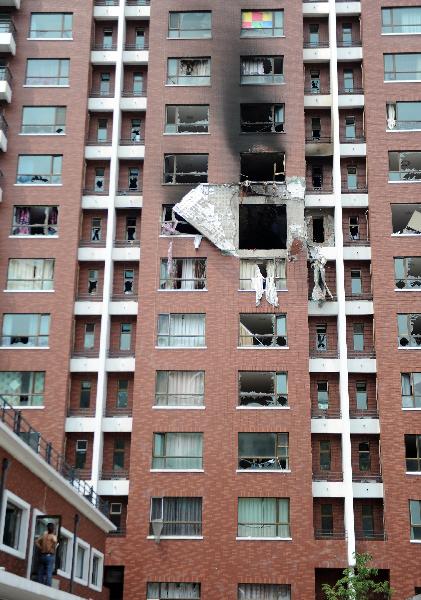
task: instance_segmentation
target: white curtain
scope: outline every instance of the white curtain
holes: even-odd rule
[[[176,535],[180,536],[187,535],[201,535],[202,507],[202,498],[180,497],[174,498],[164,498],[163,515],[164,526],[162,531],[162,535]]]
[[[264,292],[264,278],[257,263],[254,263],[254,272],[253,276],[251,280],[251,289],[255,290],[256,296],[255,300],[256,306],[260,306],[259,305]]]
[[[195,290],[195,259],[182,259],[181,289],[186,290]]]
[[[275,280],[275,265],[274,261],[268,261],[267,266],[267,274],[265,286],[265,296],[268,303],[275,307],[279,306]]]
[[[165,468],[182,469],[198,469],[202,468],[202,433],[167,433],[165,436],[165,452],[167,457],[165,463]]]
[[[147,595],[148,600],[200,600],[200,583],[149,583]]]
[[[170,346],[197,347],[204,346],[205,340],[205,316],[201,314],[172,314],[170,322]]]
[[[291,597],[290,592],[290,585],[268,584],[238,584],[238,600],[290,600]]]
[[[250,57],[248,58],[243,58],[241,62],[241,71],[242,75],[250,76],[257,75],[265,75],[264,66],[264,62],[263,58],[258,58]]]
[[[157,376],[156,405],[181,406],[198,406],[203,405],[204,385],[204,371],[160,371]]]
[[[255,269],[255,265],[256,265],[255,261],[249,260],[240,260],[240,290],[251,290],[253,289],[251,281],[254,275]]]
[[[53,276],[54,260],[44,259],[9,259],[8,279],[13,280],[8,285],[9,289],[26,289],[30,290],[39,289],[51,289]],[[49,280],[48,283],[43,284],[43,280]]]
[[[387,104],[387,123],[388,129],[394,129],[396,126],[396,117],[395,104],[391,103]]]
[[[207,59],[193,59],[191,60],[185,59],[180,60],[179,71],[181,76],[195,76],[204,77],[210,75],[210,61]]]
[[[276,522],[276,498],[239,498],[238,503],[238,537],[278,537]]]

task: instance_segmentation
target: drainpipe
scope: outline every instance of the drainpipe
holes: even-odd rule
[[[72,593],[73,589],[73,585],[75,565],[76,552],[77,542],[77,535],[80,518],[78,513],[75,513],[74,517],[73,538],[72,557],[71,566],[71,570],[69,586],[69,593]]]
[[[4,492],[6,484],[7,478],[7,473],[11,463],[10,459],[6,458],[3,458],[2,463],[1,469],[0,488],[0,516],[2,513],[3,504],[4,498]]]

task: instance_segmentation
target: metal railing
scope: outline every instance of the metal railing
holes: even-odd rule
[[[91,48],[91,50],[98,51],[114,51],[117,49],[117,45],[115,42],[109,43],[105,42],[99,42],[97,43],[92,43]]]
[[[368,358],[372,359],[376,358],[376,353],[374,349],[365,349],[360,351],[351,349],[348,349],[348,358],[356,359],[363,358]]]
[[[357,95],[362,95],[364,92],[363,88],[357,87],[347,88],[349,87],[340,87],[338,91],[339,95],[346,95],[350,94]]]
[[[122,138],[119,140],[119,144],[127,146],[132,145],[143,145],[145,142],[144,138],[140,137],[135,137],[137,138]]]
[[[383,481],[382,476],[380,473],[367,473],[363,475],[359,475],[353,474],[352,479],[354,482],[371,483],[375,482],[380,483]]]
[[[107,245],[106,244],[105,240],[80,240],[79,243],[79,247],[94,247],[103,248]]]
[[[369,418],[373,418],[377,419],[379,416],[378,410],[376,409],[366,409],[368,410],[362,409],[350,408],[349,414],[351,419],[352,418],[356,418],[360,419]]]
[[[126,6],[149,6],[150,4],[150,0],[126,0]]]
[[[138,194],[142,193],[142,187],[140,186],[135,189],[131,188],[119,188],[117,191],[117,195],[123,195],[121,196],[130,195],[140,195]]]
[[[146,90],[144,89],[139,90],[129,89],[124,89],[122,92],[122,97],[146,97]]]
[[[95,507],[105,514],[108,514],[108,505],[97,495],[92,486],[77,477],[77,470],[66,463],[64,456],[56,451],[50,442],[49,442],[36,430],[31,425],[22,415],[21,411],[17,410],[4,399],[1,395],[0,400],[1,421],[8,427],[34,452],[62,476],[67,481],[71,484],[73,489],[82,496]]]
[[[364,143],[365,141],[365,136],[364,134],[360,134],[353,137],[346,137],[345,135],[341,135],[340,138],[340,142],[343,143],[353,144],[360,143]]]
[[[9,68],[5,66],[1,66],[0,69],[0,81],[5,81],[11,84],[12,78],[11,72],[10,72]]]
[[[324,48],[328,48],[329,46],[329,40],[320,40],[312,42],[307,40],[304,40],[303,45],[304,48],[309,49],[307,48],[313,49]]]
[[[363,237],[351,239],[352,238],[346,238],[345,235],[343,241],[343,245],[344,247],[355,246],[366,246],[364,247],[370,246],[370,242],[369,238]]]
[[[330,539],[335,540],[341,540],[346,539],[346,534],[345,530],[340,530],[332,531],[320,529],[315,529],[314,534],[315,539],[322,540],[326,540]]]
[[[84,349],[80,350],[73,350],[72,353],[72,357],[77,358],[97,358],[99,355],[99,349]]]
[[[119,0],[94,0],[94,5],[97,6],[119,6]]]
[[[109,470],[102,470],[100,479],[105,480],[127,480],[129,477],[129,471],[126,469],[113,469]]]
[[[346,294],[345,299],[348,301],[371,300],[373,299],[373,295],[371,292],[367,293],[363,292],[362,293],[356,294]],[[352,243],[348,245],[353,245]],[[349,244],[345,244],[343,245],[347,245]],[[370,243],[366,244],[369,245],[369,244]]]
[[[111,138],[100,140],[96,138],[92,138],[90,139],[86,139],[84,143],[88,146],[109,146],[113,143]]]
[[[99,98],[97,97],[108,98],[113,98],[114,96],[114,90],[112,89],[105,90],[100,88],[92,88],[90,91],[89,96],[93,98]]]
[[[131,417],[132,415],[132,408],[128,407],[122,408],[124,407],[114,407],[110,408],[106,408],[105,413],[105,417]]]
[[[10,33],[16,36],[16,29],[14,24],[12,20],[7,18],[1,18],[0,21],[0,33]]]
[[[331,143],[331,137],[327,136],[308,136],[304,139],[306,143]]]
[[[316,186],[310,183],[306,185],[306,193],[313,192],[311,193],[323,194],[332,193],[333,191],[333,186],[330,184],[322,184],[322,186]]]
[[[145,41],[141,44],[137,44],[136,42],[132,43],[125,43],[124,50],[129,51],[138,51],[149,50],[149,46]]]
[[[329,408],[325,410],[317,408],[312,408],[311,413],[311,417],[314,418],[328,418],[326,419],[334,418],[338,419],[341,418],[341,411],[338,409],[333,409]]]
[[[310,351],[310,358],[339,358],[339,353],[337,349],[329,350],[318,350],[315,348],[311,348]]]
[[[341,187],[341,193],[368,193],[368,188],[367,184],[359,184],[358,183],[356,187],[349,187],[347,183],[348,182],[342,182]]]
[[[135,355],[135,351],[133,349],[123,350],[118,349],[114,350],[109,350],[108,353],[108,357],[111,358],[132,357],[136,356]]]
[[[356,540],[377,541],[386,541],[387,539],[387,535],[385,531],[378,532],[372,531],[355,530],[355,536]]]
[[[114,240],[114,247],[118,248],[127,247],[139,247],[140,245],[140,240],[133,239],[135,240]]]
[[[122,292],[124,293],[113,293],[111,296],[111,300],[114,301],[118,302],[127,301],[137,301],[138,299],[138,294],[136,293],[126,293]]]
[[[314,472],[312,477],[313,481],[325,481],[329,482],[336,481],[343,481],[343,473],[341,472],[328,471],[322,472],[324,471],[320,471],[316,473],[315,474]]]
[[[78,407],[76,408],[68,408],[67,415],[69,417],[91,417],[95,416],[95,409],[94,407],[84,408]]]
[[[305,95],[328,95],[332,92],[330,92],[330,87],[324,86],[322,86],[317,88],[309,87],[305,87],[304,90]]]
[[[359,39],[355,39],[351,40],[337,40],[337,47],[341,48],[360,47],[361,47],[362,43],[363,42]]]
[[[109,190],[106,188],[99,190],[95,188],[84,188],[82,191],[82,195],[101,195],[106,196],[109,194]]]
[[[126,535],[126,527],[117,527],[117,528],[115,531],[109,532],[108,536],[109,535],[113,537],[125,537]]]
[[[102,302],[103,298],[101,293],[92,294],[86,293],[81,293],[77,294],[76,299],[77,301]]]

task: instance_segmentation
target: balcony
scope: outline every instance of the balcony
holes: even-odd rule
[[[132,139],[130,138],[122,138],[119,143],[118,154],[119,159],[143,159],[145,152],[145,142],[143,138]]]
[[[305,142],[305,152],[306,156],[331,156],[333,153],[333,146],[331,138],[326,136],[314,136],[310,137],[306,137]]]
[[[341,411],[338,409],[327,409],[325,410],[317,408],[312,408],[311,413],[311,418],[314,419],[340,419],[341,417]]]
[[[4,101],[10,103],[12,98],[12,94],[11,85],[12,77],[9,68],[4,66],[0,68],[0,101]]]
[[[123,54],[123,64],[143,65],[147,65],[149,60],[149,52],[148,47],[145,43],[141,48],[135,44],[128,44],[126,43],[124,47]]]
[[[71,418],[72,417],[80,417],[85,418],[94,417],[95,415],[95,408],[93,407],[85,408],[77,407],[75,408],[68,408],[67,415],[67,417]]]
[[[111,301],[109,307],[109,311],[111,315],[138,315],[138,299],[136,294],[116,294],[111,297]]]
[[[380,473],[368,473],[363,475],[359,475],[353,474],[352,478],[353,482],[364,483],[380,483],[383,481],[382,476]]]
[[[135,89],[125,88],[122,92],[122,96],[120,102],[120,106],[122,110],[129,111],[145,111],[147,106],[146,93],[146,89]]]
[[[305,40],[303,46],[303,61],[305,62],[318,63],[329,62],[330,58],[330,54],[329,40],[320,40],[313,42]]]
[[[315,482],[342,482],[343,480],[343,473],[341,472],[325,471],[320,471],[316,473],[313,473],[312,480]]]
[[[103,140],[91,139],[86,140],[85,144],[85,159],[90,160],[110,160],[112,152],[111,151],[111,138]]]
[[[362,45],[361,40],[357,40],[345,41],[337,40],[337,58],[338,62],[343,61],[355,61],[362,60],[363,55],[362,50]]]
[[[8,140],[7,135],[8,129],[8,125],[6,120],[4,116],[0,114],[0,149],[3,153],[7,151]]]
[[[346,539],[346,533],[344,529],[342,530],[331,531],[319,529],[314,531],[314,538],[317,540],[341,540]]]
[[[356,16],[361,14],[361,2],[358,0],[336,0],[336,15]]]
[[[306,87],[304,90],[304,108],[327,108],[331,107],[332,101],[331,93],[329,87],[320,87],[316,88],[312,87]]]
[[[364,89],[355,87],[349,88],[340,87],[338,91],[339,96],[338,100],[338,104],[339,108],[360,108],[364,107]]]
[[[354,138],[347,138],[341,135],[340,144],[340,151],[341,157],[366,157],[366,147],[365,136],[361,135]]]
[[[125,469],[113,469],[109,470],[102,470],[100,479],[105,480],[127,480],[129,477],[129,471]]]
[[[4,18],[0,18],[0,53],[9,53],[15,56],[16,52],[16,30],[13,21],[10,19],[2,17]]]
[[[114,242],[113,255],[112,253],[113,260],[118,261],[140,261],[140,244],[139,240],[135,240],[131,241],[127,240],[115,240]]]
[[[115,407],[107,407],[105,413],[105,417],[108,418],[113,418],[132,417],[132,408],[128,407],[123,408]]]
[[[303,0],[303,16],[314,16],[329,15],[329,7],[328,0]]]
[[[355,533],[355,539],[357,540],[374,541],[386,541],[387,539],[387,535],[385,531],[370,531],[356,530]]]
[[[368,192],[368,187],[366,183],[358,184],[355,186],[350,187],[347,182],[348,181],[342,181],[341,186],[341,193],[344,194],[367,194]]]
[[[99,349],[82,349],[80,350],[73,350],[72,353],[72,358],[97,358],[99,355]]]
[[[128,19],[150,19],[150,0],[126,0],[125,17]]]
[[[96,88],[92,88],[89,93],[88,106],[89,111],[94,112],[109,112],[113,111],[114,105],[114,89],[109,88],[109,89]]]
[[[119,15],[119,0],[94,0],[94,18],[100,20],[117,20]]]
[[[91,63],[95,65],[111,65],[115,64],[117,59],[116,44],[113,43],[108,45],[100,44],[93,44],[91,48]]]

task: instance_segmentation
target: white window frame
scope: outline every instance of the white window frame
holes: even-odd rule
[[[9,490],[5,490],[4,494],[2,510],[0,517],[0,551],[2,551],[18,558],[25,559],[27,552],[27,545],[29,529],[29,521],[31,505],[17,496]],[[3,543],[6,510],[8,501],[16,505],[20,509],[22,510],[22,519],[20,525],[18,549],[11,548]]]
[[[74,581],[80,585],[87,586],[89,581],[90,571],[90,545],[79,537],[76,538],[75,561],[75,568]],[[85,549],[85,552],[83,568],[83,572],[85,576],[84,578],[80,578],[76,576],[77,564],[77,555],[79,546]]]
[[[104,554],[95,548],[91,547],[90,561],[89,570],[89,588],[101,592],[102,590],[103,573],[104,563]],[[96,557],[99,559],[98,576],[98,580],[101,585],[96,585],[92,583],[93,563],[94,557]]]
[[[68,549],[67,553],[66,558],[65,570],[59,569],[57,570],[57,574],[66,579],[70,579],[71,575],[71,567],[73,551],[74,537],[73,533],[63,527],[60,527],[60,536],[68,538]]]

